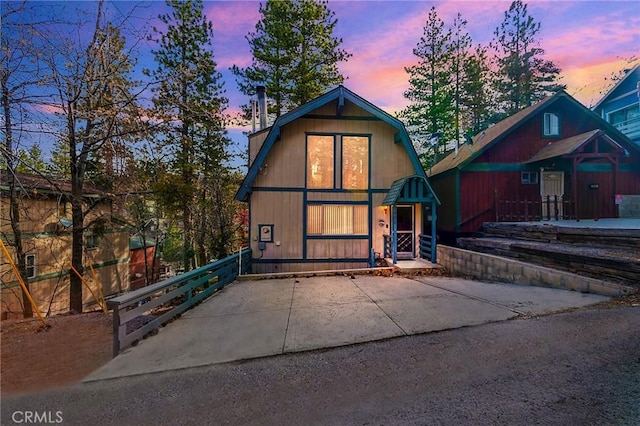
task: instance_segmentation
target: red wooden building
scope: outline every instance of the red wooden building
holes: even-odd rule
[[[449,241],[454,237],[478,231],[484,222],[545,220],[552,219],[592,219],[618,217],[622,203],[640,195],[640,148],[626,136],[565,92],[561,91],[521,111],[481,132],[432,167],[428,172],[431,183],[442,203],[438,221],[438,232],[442,239]]]
[[[157,247],[154,240],[145,241],[138,235],[130,237],[129,246],[129,263],[130,285],[130,290],[136,290],[145,286],[160,281],[161,269],[160,259],[156,254]]]

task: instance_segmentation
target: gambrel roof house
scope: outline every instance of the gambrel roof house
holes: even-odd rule
[[[249,203],[249,243],[253,253],[253,272],[278,272],[357,268],[370,266],[376,257],[403,258],[426,257],[435,261],[435,228],[437,198],[429,183],[404,126],[401,122],[343,86],[339,86],[310,102],[279,117],[273,125],[249,136],[249,170],[235,198]]]
[[[488,128],[473,137],[470,143],[465,144],[428,170],[429,178],[442,203],[438,223],[438,234],[451,243],[456,236],[474,233],[479,230],[483,222],[517,221],[551,219],[593,219],[630,215],[634,209],[635,197],[640,194],[640,148],[613,126],[603,120],[564,91],[560,91]]]

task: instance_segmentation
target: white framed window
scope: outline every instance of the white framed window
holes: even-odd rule
[[[85,233],[85,248],[88,249],[94,249],[98,248],[99,244],[99,237],[96,235],[91,233],[87,233],[86,235]]]
[[[27,254],[25,258],[25,263],[27,275],[27,278],[31,279],[36,277],[36,255],[34,254]]]
[[[543,119],[543,136],[560,136],[560,118],[558,114],[554,113],[545,113]]]
[[[536,172],[522,172],[521,175],[521,183],[526,185],[527,184],[538,184],[538,173]]]
[[[368,205],[319,204],[307,205],[307,235],[368,235]]]

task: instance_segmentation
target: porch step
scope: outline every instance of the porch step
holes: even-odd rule
[[[396,264],[393,264],[393,259],[389,258],[385,258],[385,260],[389,266],[393,266],[395,268],[400,272],[409,272],[416,273],[414,272],[433,270],[444,269],[444,267],[438,264],[433,263],[427,260],[419,258],[402,260],[404,259],[399,259]]]

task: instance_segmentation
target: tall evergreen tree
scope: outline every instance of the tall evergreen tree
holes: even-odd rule
[[[504,15],[504,20],[494,31],[495,37],[491,44],[496,53],[496,74],[494,78],[496,92],[500,95],[498,100],[505,116],[510,115],[565,87],[558,82],[560,70],[553,62],[542,58],[545,52],[540,46],[538,35],[541,25],[529,13],[526,5],[520,0],[514,0]]]
[[[338,70],[338,64],[347,60],[352,55],[340,47],[343,41],[333,35],[338,21],[333,11],[329,9],[327,0],[268,0],[265,5],[260,6],[261,20],[256,24],[255,32],[250,32],[246,37],[251,48],[253,59],[251,66],[244,68],[233,66],[231,70],[236,76],[240,91],[249,96],[255,94],[255,85],[264,84],[270,101],[270,111],[277,117],[289,110],[303,104],[320,95],[329,88],[343,82],[344,78]]]
[[[431,7],[422,35],[413,52],[418,59],[418,64],[404,68],[409,75],[409,87],[404,93],[404,97],[408,99],[411,103],[399,114],[405,121],[424,164],[428,166],[436,159],[437,154],[445,151],[446,141],[451,140],[454,136],[452,101],[450,86],[452,80],[451,75],[451,30],[446,28],[444,23],[437,14],[435,7]],[[437,145],[433,146],[435,140]]]
[[[172,9],[170,13],[160,15],[160,19],[166,28],[162,30],[154,28],[159,46],[153,53],[158,67],[150,73],[158,82],[153,99],[155,116],[164,122],[158,139],[162,149],[168,153],[171,159],[169,173],[159,178],[157,187],[166,206],[182,216],[183,248],[183,261],[185,270],[191,269],[195,264],[193,209],[196,204],[198,185],[198,176],[205,168],[213,174],[216,167],[223,164],[221,156],[227,152],[228,139],[225,135],[224,124],[224,112],[228,103],[225,97],[220,73],[216,69],[212,47],[213,27],[203,14],[203,4],[201,0],[167,0],[167,4]],[[204,150],[212,153],[209,159],[215,159],[215,163],[199,164],[197,154]]]
[[[463,111],[463,121],[462,125],[465,130],[465,136],[471,136],[486,128],[491,115],[493,95],[491,91],[491,71],[487,55],[487,48],[477,44],[475,51],[468,56],[463,64],[463,70],[464,78],[462,84],[461,99],[461,103]]]
[[[464,85],[467,78],[465,74],[467,70],[466,65],[469,60],[469,49],[473,43],[470,35],[466,30],[467,21],[463,19],[459,12],[453,22],[451,29],[451,41],[450,45],[451,59],[451,73],[452,79],[450,87],[451,91],[451,96],[453,101],[454,137],[456,144],[460,142],[461,136],[461,125],[463,110]]]

